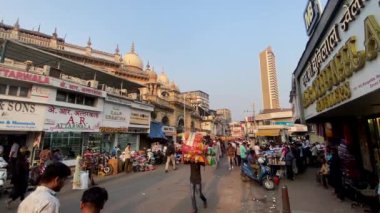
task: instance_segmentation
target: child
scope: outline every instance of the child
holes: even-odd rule
[[[322,165],[319,172],[322,182],[325,188],[328,188],[327,181],[329,173],[329,166],[326,160],[327,159],[323,159],[322,161]]]

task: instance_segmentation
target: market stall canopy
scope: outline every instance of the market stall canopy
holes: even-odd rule
[[[309,132],[308,131],[308,129],[306,125],[297,124],[293,124],[295,125],[291,127],[288,129],[289,134],[305,133]]]
[[[163,124],[159,122],[151,122],[150,127],[150,131],[149,136],[150,138],[161,139],[166,139],[165,134],[163,131]]]
[[[256,133],[256,136],[280,136],[280,133],[281,129],[258,129]]]

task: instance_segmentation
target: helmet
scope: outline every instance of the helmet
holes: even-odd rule
[[[259,157],[258,159],[258,163],[263,164],[265,161],[266,160],[262,157]]]

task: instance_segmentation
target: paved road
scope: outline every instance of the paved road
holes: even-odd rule
[[[182,213],[191,212],[190,190],[189,179],[189,167],[181,164],[178,170],[165,173],[162,166],[155,171],[129,174],[128,175],[122,174],[115,176],[97,179],[98,184],[106,188],[109,193],[109,201],[106,203],[104,212],[108,213],[115,212],[129,212],[146,213],[165,212]],[[256,183],[243,183],[240,179],[239,169],[235,169],[229,172],[225,161],[219,168],[207,167],[203,171],[204,193],[208,199],[208,210],[199,205],[199,212],[240,212],[244,213],[253,212],[261,213],[280,212],[281,206],[280,188],[276,190],[268,192]],[[300,213],[339,212],[346,212],[350,213],[363,212],[363,210],[354,210],[350,209],[349,202],[342,203],[333,196],[330,190],[326,190],[315,183],[314,179],[314,175],[315,170],[310,170],[305,174],[300,176],[293,182],[282,181],[282,184],[287,184],[289,189],[289,194],[291,201],[292,212]],[[66,187],[60,192],[58,196],[61,202],[61,209],[63,213],[69,212],[73,213],[79,211],[79,202],[82,192],[79,190],[71,190],[69,182]],[[17,204],[16,202],[11,209],[5,209],[4,204],[5,199],[2,199],[0,206],[0,212],[16,212]],[[201,204],[200,199],[197,204]]]

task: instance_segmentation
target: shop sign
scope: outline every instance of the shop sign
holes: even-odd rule
[[[149,126],[150,124],[150,114],[149,112],[145,112],[133,110],[131,112],[130,120],[130,124],[133,125],[144,125]]]
[[[99,128],[100,132],[105,133],[128,133],[128,128],[122,128],[106,127],[101,127]]]
[[[45,111],[45,107],[34,103],[30,103],[17,101],[10,101],[0,100],[0,130],[17,131],[42,131],[43,127],[43,120]]]
[[[307,35],[310,36],[314,30],[315,27],[321,15],[321,10],[320,1],[318,0],[309,0],[307,4],[306,8],[304,12],[304,19]]]
[[[57,87],[69,90],[83,93],[96,96],[103,97],[105,96],[105,92],[94,88],[83,86],[82,86],[78,84],[71,83],[61,80],[56,79],[58,80],[53,82],[57,82],[55,86],[57,86]]]
[[[0,67],[0,77],[10,78],[13,79],[30,82],[34,83],[45,84],[49,84],[50,82],[50,78],[47,76],[39,75],[24,71],[20,71],[6,68],[2,67]]]
[[[314,55],[301,76],[301,86],[303,107],[305,108],[305,117],[309,118],[349,100],[352,100],[377,89],[380,88],[380,77],[378,70],[379,65],[378,54],[380,50],[380,13],[379,8],[375,1],[353,0],[349,6],[339,12],[336,18],[336,22],[320,46],[316,50]]]
[[[98,132],[101,122],[101,116],[99,112],[77,109],[69,108],[50,105],[47,108],[46,117],[44,126],[44,130],[48,132]]]
[[[127,130],[129,122],[129,119],[131,111],[129,107],[117,104],[110,103],[105,101],[103,115],[102,127],[107,128],[118,128],[125,129]]]
[[[164,126],[163,125],[162,130],[165,134],[165,135],[170,136],[174,135],[175,133],[176,135],[176,129],[177,128],[168,126]]]

